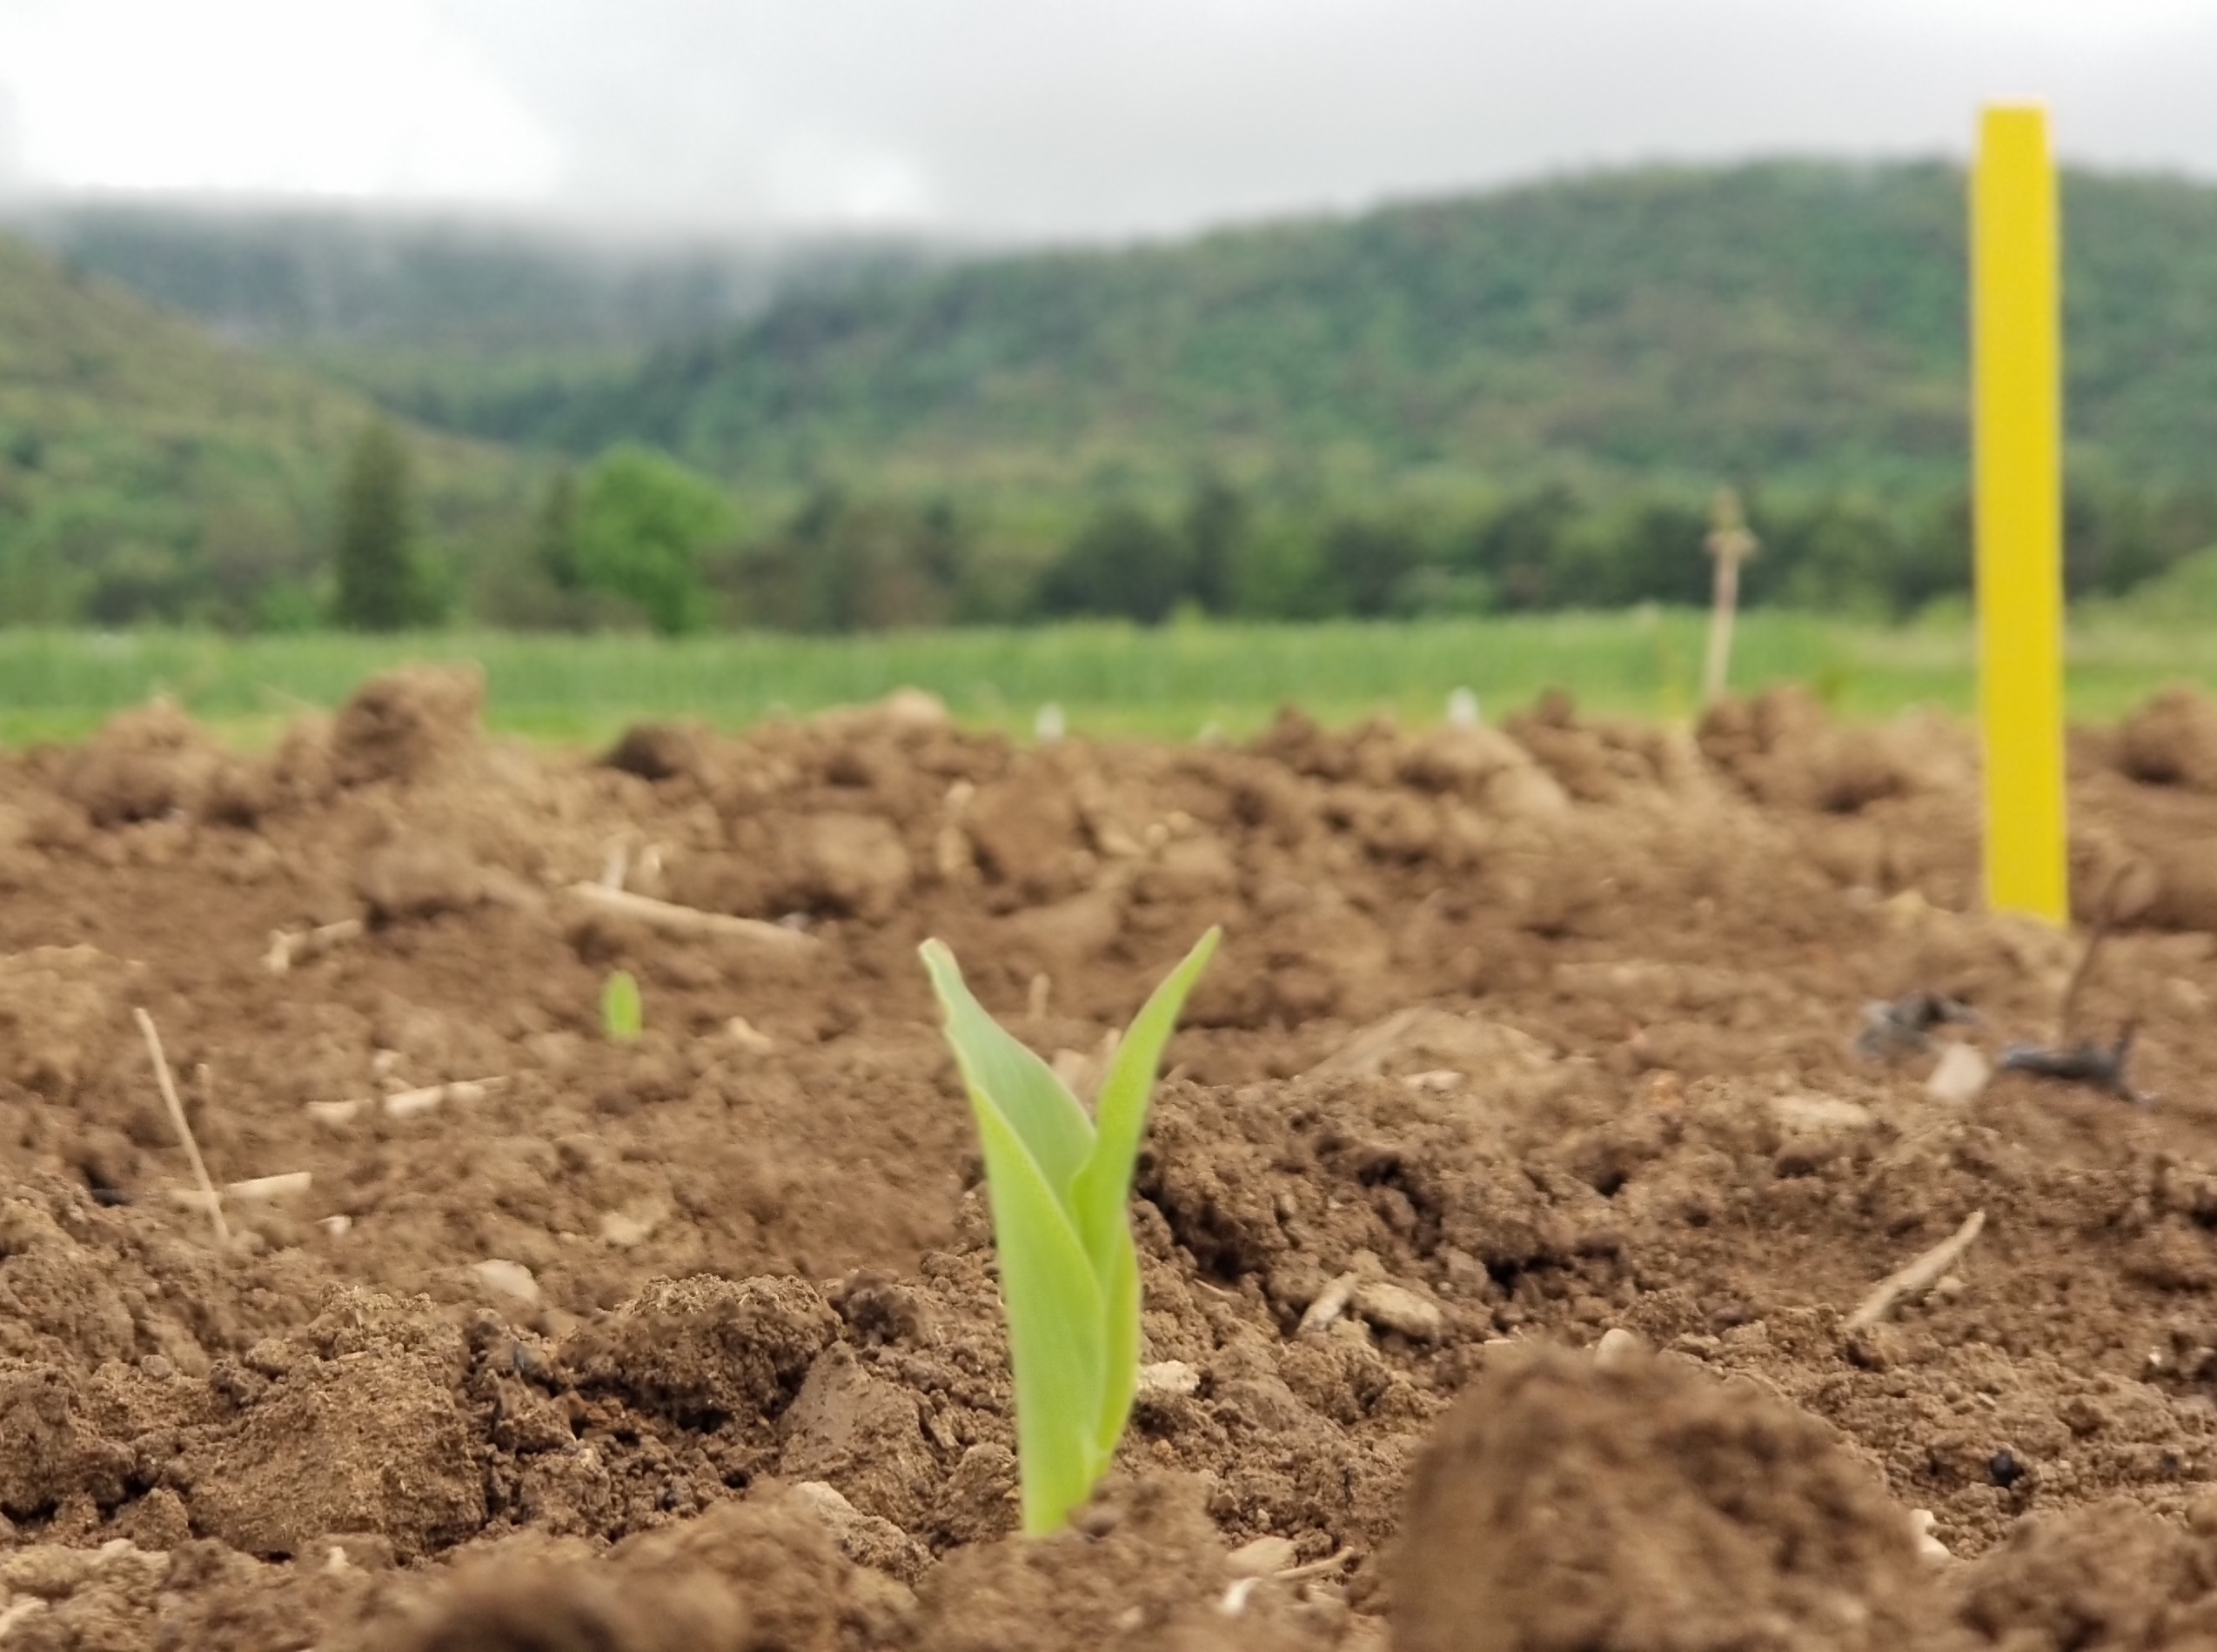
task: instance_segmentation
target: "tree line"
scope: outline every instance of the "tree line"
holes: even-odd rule
[[[377,424],[356,445],[338,499],[330,622],[346,628],[392,631],[466,615],[480,623],[527,629],[643,629],[673,635],[738,626],[830,634],[948,624],[1014,624],[1088,617],[1155,625],[1182,616],[1289,621],[1517,612],[1706,601],[1708,501],[1693,489],[1584,487],[1557,479],[1461,504],[1299,498],[1204,471],[1172,499],[1113,492],[1025,528],[947,497],[915,499],[820,485],[768,523],[754,522],[720,485],[658,451],[626,445],[548,481],[529,527],[468,586],[416,533],[405,449],[390,425]],[[1742,578],[1745,600],[1899,619],[1970,589],[1970,506],[1963,492],[1771,493],[1746,488],[1747,520],[1762,547]],[[2066,497],[2066,585],[2072,597],[2120,593],[2217,541],[2217,487],[2165,489],[2080,475]]]
[[[1708,601],[1710,504],[1693,489],[1594,488],[1550,480],[1469,505],[1294,497],[1203,472],[1169,500],[1112,492],[1016,529],[981,506],[819,485],[769,521],[753,520],[721,485],[652,448],[627,445],[549,479],[528,527],[467,586],[414,531],[406,449],[388,424],[374,424],[357,443],[338,493],[329,622],[358,630],[402,630],[457,617],[526,630],[871,632],[909,625],[1000,625],[1065,619],[1118,619],[1152,626],[1183,614],[1260,621],[1390,619]],[[1747,518],[1761,549],[1744,572],[1744,600],[1895,619],[1970,590],[1971,509],[1963,492],[1767,492],[1747,487]],[[2077,476],[2066,500],[2066,583],[2071,597],[2122,593],[2217,539],[2217,488],[2160,488]]]

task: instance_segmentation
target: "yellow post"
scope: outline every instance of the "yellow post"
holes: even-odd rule
[[[2068,916],[2061,679],[2061,356],[2057,192],[2044,110],[2006,106],[1985,111],[1973,191],[1974,504],[1985,815],[1985,880],[1990,908],[2065,923]]]

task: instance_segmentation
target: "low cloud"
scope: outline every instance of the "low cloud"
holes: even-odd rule
[[[497,200],[630,224],[754,229],[893,228],[1004,238],[1100,237],[1182,231],[1212,222],[1334,207],[1604,164],[1791,152],[1881,156],[1963,152],[1982,101],[2033,96],[2051,102],[2065,153],[2086,162],[2217,173],[2217,127],[2207,119],[2206,65],[2217,61],[2217,24],[2205,0],[1564,0],[1543,6],[1490,0],[318,0],[316,40],[303,35],[297,0],[211,0],[186,12],[163,0],[6,0],[45,16],[43,50],[18,53],[0,19],[0,76],[23,104],[25,164],[45,183],[282,189],[327,186],[378,195]],[[167,40],[165,67],[190,85],[258,50],[265,67],[190,108],[149,90],[109,95],[97,72],[140,11]]]

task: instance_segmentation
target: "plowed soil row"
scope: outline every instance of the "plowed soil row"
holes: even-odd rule
[[[232,756],[164,706],[129,713],[85,746],[0,758],[0,1635],[8,1648],[1204,1649],[2183,1646],[2217,1639],[2217,707],[2180,692],[2073,741],[2076,933],[1978,915],[1973,750],[1948,723],[1842,729],[1798,694],[1720,708],[1695,735],[1590,723],[1557,699],[1499,728],[1323,731],[1291,713],[1249,747],[1025,746],[958,730],[921,696],[747,734],[645,727],[591,760],[488,742],[469,674],[389,676],[258,759]],[[914,948],[943,936],[990,1007],[1084,1088],[1115,1027],[1210,923],[1228,937],[1173,1046],[1132,1209],[1143,1254],[1146,1380],[1115,1480],[1068,1534],[1016,1539],[1010,1392],[977,1155]],[[1850,1320],[1873,1286],[1979,1217],[1971,1247],[1866,1324]],[[151,1018],[219,1198],[222,1238],[159,1090],[134,1009]],[[2018,1046],[2113,1054],[2131,1033],[2116,1082],[2040,1077],[2004,1060]],[[599,1000],[615,968],[642,984],[646,1036],[611,1042]]]

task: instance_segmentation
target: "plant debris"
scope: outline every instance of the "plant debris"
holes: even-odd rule
[[[1977,1013],[1962,1001],[1925,989],[1916,989],[1892,1000],[1870,1000],[1863,1007],[1863,1026],[1854,1042],[1858,1054],[1891,1063],[1927,1052],[1934,1047],[1932,1033],[1941,1026],[1975,1023]]]
[[[2136,1106],[2153,1107],[2157,1098],[2135,1087],[2127,1079],[2125,1067],[2134,1041],[2136,1028],[2129,1024],[2121,1030],[2113,1044],[2106,1048],[2087,1040],[2061,1050],[2014,1045],[2003,1050],[1999,1064],[2002,1069],[2082,1085]]]
[[[1843,1323],[1842,1332],[1850,1337],[1885,1320],[1899,1307],[1916,1301],[1946,1276],[1982,1232],[1987,1217],[1982,1209],[1972,1213],[1949,1237],[1893,1273],[1872,1289]]]

